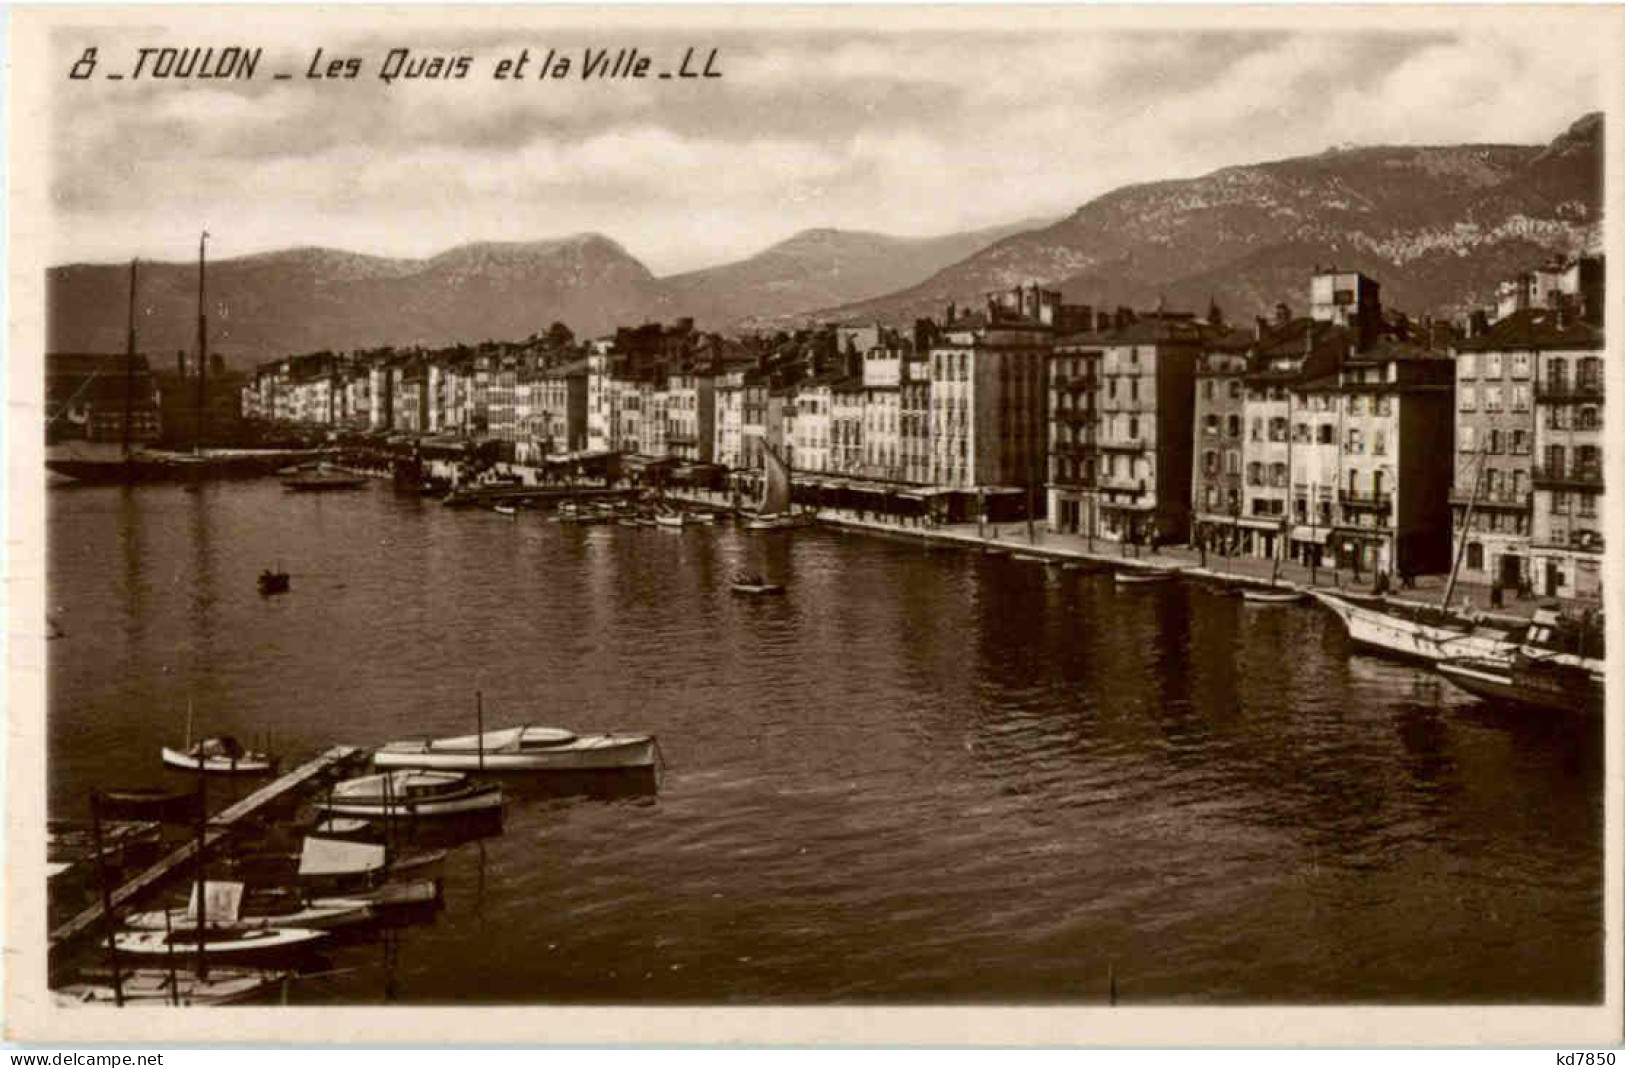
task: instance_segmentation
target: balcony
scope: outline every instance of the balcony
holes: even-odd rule
[[[1530,509],[1532,502],[1532,492],[1526,491],[1519,493],[1509,489],[1494,490],[1480,490],[1475,500],[1471,489],[1452,488],[1449,495],[1449,502],[1454,505],[1464,505],[1472,504],[1478,508],[1497,508],[1521,510]]]
[[[1371,508],[1378,509],[1386,513],[1391,509],[1392,501],[1392,494],[1387,492],[1361,493],[1344,489],[1340,489],[1337,496],[1338,502],[1346,508]]]
[[[1101,476],[1098,480],[1099,487],[1105,490],[1141,494],[1146,491],[1146,481],[1142,479],[1128,478],[1116,476]]]
[[[1052,379],[1052,386],[1057,389],[1076,393],[1093,391],[1098,385],[1098,378],[1088,375],[1080,376],[1057,376]]]
[[[1096,447],[1102,452],[1115,452],[1139,454],[1151,451],[1152,447],[1151,443],[1143,440],[1114,440],[1100,441]]]
[[[1533,483],[1538,488],[1566,489],[1571,488],[1601,490],[1603,486],[1603,473],[1600,465],[1589,466],[1555,467],[1536,466],[1533,471]]]
[[[1540,400],[1563,401],[1602,400],[1604,396],[1603,381],[1599,378],[1584,377],[1571,382],[1566,379],[1548,380],[1536,380],[1536,397]]]
[[[1075,425],[1093,421],[1096,413],[1089,410],[1071,408],[1069,409],[1058,409],[1053,413],[1055,420],[1071,425]]]

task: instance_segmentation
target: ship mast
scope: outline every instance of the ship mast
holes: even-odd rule
[[[132,259],[130,273],[130,289],[124,389],[124,402],[122,432],[122,456],[128,460],[132,444],[132,419],[136,353],[136,337],[135,314],[137,283],[137,259]]]
[[[195,451],[201,449],[205,438],[208,364],[207,335],[207,322],[205,308],[205,281],[206,277],[205,246],[209,233],[205,230],[200,237],[199,249],[198,302],[198,371]]]

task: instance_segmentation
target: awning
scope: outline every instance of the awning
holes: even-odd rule
[[[1324,545],[1328,542],[1332,534],[1331,528],[1323,527],[1293,527],[1292,540],[1311,542]]]

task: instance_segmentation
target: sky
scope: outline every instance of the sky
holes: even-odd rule
[[[214,258],[307,244],[418,258],[473,240],[534,240],[593,230],[612,237],[660,276],[742,258],[808,227],[833,227],[922,236],[1065,214],[1115,187],[1355,144],[1545,143],[1598,103],[1602,75],[1569,35],[1477,20],[1472,8],[1402,30],[1334,25],[1324,17],[1225,18],[1195,32],[1167,19],[1148,27],[1035,8],[1006,19],[968,10],[915,11],[890,23],[850,10],[818,19],[666,9],[664,26],[585,11],[447,15],[306,11],[294,20],[240,7],[191,24],[60,28],[52,34],[50,118],[51,263],[186,258],[207,226]],[[257,77],[245,81],[132,79],[139,47],[236,45],[264,49]],[[581,80],[583,50],[638,47],[654,71],[674,70],[691,46],[698,66],[714,47],[721,79]],[[414,58],[470,56],[465,79],[382,81],[384,59],[398,47]],[[569,79],[497,81],[495,63],[529,49],[532,75],[550,47],[573,61]],[[318,47],[324,59],[360,58],[360,77],[330,81],[304,77]],[[98,48],[97,72],[78,82],[63,75],[90,45]]]

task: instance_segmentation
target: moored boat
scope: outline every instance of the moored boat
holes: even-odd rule
[[[209,931],[246,931],[267,928],[329,930],[364,923],[373,917],[372,907],[366,902],[352,901],[325,906],[307,906],[270,913],[244,914],[240,911],[244,890],[243,883],[209,881],[204,885],[208,901],[205,924]],[[194,885],[191,902],[186,907],[145,911],[132,914],[125,918],[126,927],[136,930],[191,930],[198,926],[197,889]]]
[[[1467,658],[1506,658],[1517,646],[1517,635],[1512,627],[1486,623],[1458,613],[1425,605],[1391,602],[1379,597],[1366,597],[1315,589],[1309,591],[1315,600],[1335,613],[1344,624],[1350,638],[1357,646],[1430,662]]]
[[[658,513],[654,518],[657,525],[663,528],[680,530],[690,522],[685,512],[678,511],[673,513]]]
[[[170,767],[192,771],[200,770],[210,774],[238,774],[249,775],[268,774],[277,768],[277,760],[268,754],[247,750],[231,735],[202,740],[184,750],[162,747],[162,761]]]
[[[291,585],[291,578],[289,573],[279,568],[275,570],[266,569],[258,576],[257,583],[259,592],[263,595],[268,595],[289,592]]]
[[[746,531],[762,532],[810,527],[817,521],[812,512],[797,512],[793,510],[791,498],[791,474],[789,466],[772,447],[764,447],[764,459],[765,477],[762,497],[755,512],[744,514]]]
[[[501,504],[497,504],[492,506],[492,512],[509,517],[516,517],[518,513],[517,508],[511,505]]]
[[[1602,673],[1576,665],[1560,663],[1528,655],[1521,650],[1510,658],[1463,658],[1446,660],[1437,665],[1438,670],[1455,685],[1472,694],[1492,701],[1548,711],[1567,713],[1585,711],[1600,712],[1604,704],[1605,691]]]
[[[148,967],[122,972],[117,992],[112,982],[101,977],[83,979],[57,987],[52,991],[54,1000],[61,1006],[126,1004],[134,1007],[167,1005],[198,1006],[237,1004],[286,980],[291,972],[212,967],[202,979],[190,970]]]
[[[172,932],[154,931],[123,931],[114,936],[114,949],[120,954],[141,958],[195,957],[201,950],[206,959],[228,962],[259,961],[296,957],[313,949],[328,937],[327,931],[293,928],[259,928],[248,930],[216,930],[212,926],[201,931],[196,928]]]
[[[1263,605],[1279,605],[1301,602],[1305,597],[1304,592],[1295,588],[1277,587],[1262,588],[1256,587],[1246,587],[1241,590],[1240,596],[1244,602]]]
[[[365,476],[324,468],[282,479],[282,484],[288,490],[296,492],[316,492],[357,489],[366,485],[369,480]]]
[[[387,744],[374,753],[374,765],[381,768],[418,768],[480,770],[488,772],[575,771],[648,767],[654,764],[656,742],[652,735],[615,733],[579,736],[566,729],[541,726],[522,726],[480,734],[424,741],[400,741]]]
[[[1178,578],[1178,571],[1145,570],[1141,571],[1115,570],[1113,574],[1114,583],[1118,585],[1138,585],[1161,584],[1172,582]]]
[[[470,816],[500,812],[502,805],[502,792],[499,786],[471,782],[465,775],[441,771],[421,770],[413,768],[366,776],[339,783],[317,804],[321,810],[330,814],[371,818],[406,819]]]

